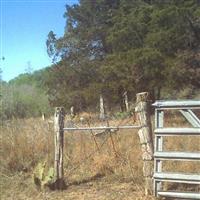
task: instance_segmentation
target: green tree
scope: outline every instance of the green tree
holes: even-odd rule
[[[48,36],[47,45],[47,51],[56,63],[49,68],[46,80],[46,84],[52,105],[63,105],[67,107],[75,104],[80,109],[84,109],[90,106],[94,108],[100,93],[104,95],[111,106],[120,103],[123,94],[127,90],[130,97],[134,97],[136,92],[149,91],[152,95],[153,100],[165,97],[170,97],[170,94],[183,90],[188,87],[188,91],[193,91],[199,88],[199,76],[200,62],[199,58],[200,40],[200,5],[198,0],[172,0],[163,2],[159,0],[150,1],[146,0],[97,0],[93,1],[87,0],[80,0],[78,4],[71,6],[66,6],[66,11],[64,15],[66,18],[65,34],[59,38],[51,31]],[[191,96],[196,94],[190,92]]]
[[[55,34],[51,31],[48,36],[47,45],[48,52],[51,57],[52,55],[54,61],[56,56],[59,60],[59,56],[63,60],[59,62],[53,67],[52,74],[47,82],[50,88],[49,92],[50,96],[53,96],[53,100],[50,101],[55,105],[56,102],[60,104],[61,103],[65,105],[70,103],[65,95],[68,89],[68,97],[71,95],[77,98],[71,98],[71,104],[76,102],[78,100],[77,106],[81,108],[85,107],[96,98],[99,94],[103,87],[103,80],[99,72],[99,69],[104,58],[110,50],[110,49],[106,41],[106,32],[111,23],[112,14],[119,4],[119,1],[113,0],[112,1],[104,0],[91,1],[83,0],[78,5],[70,6],[66,6],[66,11],[65,15],[66,19],[66,29],[63,37],[56,39]],[[68,76],[70,80],[70,84],[67,84],[68,80]],[[56,79],[54,76],[57,72]],[[74,87],[70,86],[74,83]],[[91,95],[92,91],[95,95]],[[64,102],[62,103],[62,98]],[[89,98],[90,102],[88,102]]]
[[[46,89],[44,85],[44,80],[47,74],[47,69],[43,69],[32,73],[33,74],[22,74],[8,82],[9,83],[1,81],[1,100],[0,109],[1,119],[9,119],[13,117],[17,118],[34,117],[41,116],[42,112],[48,115],[52,113],[52,110],[49,104],[48,96],[46,93]]]

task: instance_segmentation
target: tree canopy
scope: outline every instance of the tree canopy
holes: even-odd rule
[[[103,94],[106,100],[108,105],[112,106],[118,104],[126,90],[130,98],[134,98],[136,92],[147,91],[151,93],[153,99],[181,97],[192,97],[199,92],[200,84],[200,4],[198,0],[170,0],[166,1],[156,0],[80,0],[78,4],[67,6],[64,15],[66,22],[65,31],[62,37],[57,38],[55,33],[49,31],[47,42],[47,53],[51,56],[54,63],[48,70],[48,75],[45,80],[50,102],[54,106],[62,105],[68,107],[74,105],[79,109],[94,108],[97,104],[99,94]]]
[[[14,117],[24,117],[39,116],[42,112],[51,113],[54,106],[63,106],[68,109],[72,106],[81,111],[89,109],[96,110],[99,100],[99,96],[103,95],[107,108],[110,109],[120,105],[123,109],[123,103],[122,98],[126,92],[130,101],[133,101],[137,92],[148,91],[151,95],[151,99],[165,99],[190,98],[199,97],[200,91],[200,4],[199,0],[167,0],[165,1],[157,0],[79,0],[79,3],[71,6],[67,5],[64,15],[66,20],[65,31],[62,37],[57,37],[53,31],[49,32],[46,43],[47,47],[47,51],[54,64],[42,70],[22,74],[7,83],[2,80],[0,71],[1,92],[0,97],[1,104],[0,109],[1,119],[6,119]]]
[[[51,68],[50,77],[47,82],[48,87],[50,88],[49,93],[52,98],[53,104],[61,104],[66,106],[72,104],[79,104],[82,108],[93,103],[101,92],[109,102],[115,103],[119,101],[124,91],[128,91],[129,96],[134,96],[136,92],[145,90],[150,92],[153,98],[161,98],[170,97],[170,90],[177,91],[184,89],[186,87],[199,89],[200,61],[200,56],[199,52],[200,44],[200,5],[198,1],[192,0],[187,1],[181,0],[158,1],[132,0],[97,0],[93,1],[87,0],[80,0],[78,4],[71,6],[66,6],[66,11],[64,15],[66,18],[66,24],[64,36],[57,39],[55,34],[51,31],[48,36],[47,45],[49,55],[58,62]]]

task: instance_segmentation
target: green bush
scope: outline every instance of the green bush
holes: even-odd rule
[[[48,100],[48,96],[46,95],[44,91],[34,86],[33,86],[26,84],[15,86],[17,85],[8,84],[4,84],[3,86],[2,84],[1,97],[1,103],[0,108],[1,120],[6,120],[12,118],[17,118],[34,117],[41,116],[42,112],[43,113],[49,114],[51,111]]]

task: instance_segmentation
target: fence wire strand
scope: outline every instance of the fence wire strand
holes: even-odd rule
[[[116,136],[117,138],[113,137],[113,135],[119,135],[117,134],[120,130],[118,128],[113,130],[108,129],[103,131],[99,133],[100,132],[95,133],[93,130],[89,130],[86,132],[89,132],[93,141],[93,144],[94,142],[96,148],[86,157],[83,159],[82,159],[75,164],[74,165],[71,169],[66,170],[66,176],[69,177],[73,175],[73,172],[79,168],[89,160],[96,154],[100,154],[99,155],[102,153],[102,149],[103,147],[109,140],[110,138],[110,143],[111,145],[108,144],[108,147],[113,149],[108,151],[110,152],[109,153],[113,152],[115,158],[118,164],[121,165],[128,164],[132,174],[133,172],[130,159],[129,162],[126,157],[130,157],[130,148],[132,148],[132,144],[129,148],[129,150],[126,151],[127,156],[123,156],[123,153],[120,153],[119,143],[119,139],[118,136]],[[136,122],[136,118],[134,109],[132,109],[129,113],[127,118],[123,119],[119,121],[117,119],[117,127],[124,125],[131,122],[131,123],[135,123]],[[98,137],[96,136],[100,136],[103,135],[103,141],[100,145],[99,142],[97,140]],[[93,118],[90,116],[90,120],[87,120],[87,123],[86,123],[88,127],[91,127],[91,122],[89,121]],[[106,118],[105,122],[108,127],[110,126],[110,122],[108,118]],[[79,128],[78,124],[74,124],[75,127]],[[69,161],[71,160],[68,155],[67,158]],[[81,125],[83,125],[82,122]],[[117,147],[118,145],[118,149]]]

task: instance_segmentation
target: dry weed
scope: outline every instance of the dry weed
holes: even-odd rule
[[[30,119],[22,120],[14,119],[14,120],[3,123],[1,127],[1,187],[2,199],[34,199],[51,199],[120,199],[150,200],[154,197],[144,197],[144,192],[142,172],[142,164],[140,146],[137,134],[137,130],[128,130],[120,131],[115,134],[104,134],[99,137],[94,137],[95,132],[65,132],[64,170],[66,181],[69,185],[68,190],[62,193],[41,193],[35,189],[31,180],[31,176],[33,169],[37,163],[43,160],[48,160],[49,166],[53,165],[54,148],[53,129],[53,124],[49,124],[48,121],[43,121],[40,119]],[[186,139],[181,137],[165,139],[166,149],[173,150],[188,150],[195,151],[199,150],[199,141],[192,137]],[[198,165],[191,162],[166,162],[164,170],[172,170],[194,172],[199,171]],[[93,126],[106,125],[106,122],[99,122],[96,116],[85,114],[86,121],[75,120],[76,125],[81,126]],[[174,114],[171,118],[174,124],[167,120],[164,126],[182,126],[185,121]],[[121,120],[110,120],[110,125],[134,124],[134,119],[128,118]]]

